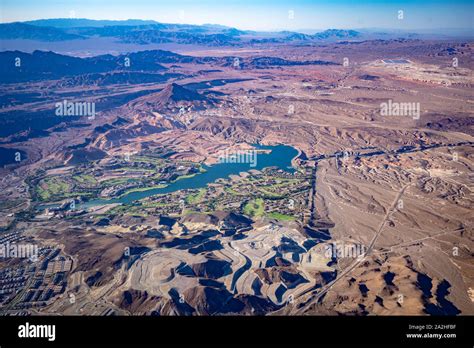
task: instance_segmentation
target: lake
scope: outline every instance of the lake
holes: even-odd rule
[[[209,166],[204,166],[205,172],[196,175],[191,177],[180,179],[171,183],[165,187],[133,192],[124,195],[118,198],[112,199],[100,199],[88,201],[80,205],[86,208],[106,204],[114,204],[112,203],[127,204],[154,195],[171,193],[179,190],[192,189],[198,189],[206,186],[207,184],[212,183],[219,179],[224,179],[233,175],[237,175],[241,172],[247,172],[252,169],[259,170],[270,167],[276,167],[290,173],[295,171],[291,163],[292,159],[298,155],[298,151],[293,147],[285,145],[268,146],[254,145],[257,150],[270,150],[270,153],[258,152],[256,163],[253,165],[250,163],[219,163]]]

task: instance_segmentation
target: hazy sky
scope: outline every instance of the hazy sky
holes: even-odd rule
[[[65,18],[69,17],[99,19],[151,19],[161,22],[199,24],[209,23],[226,25],[241,29],[270,30],[323,29],[332,28],[383,28],[406,29],[459,28],[473,28],[474,0],[453,0],[449,1],[429,0],[410,1],[406,0],[392,1],[370,0],[292,0],[174,0],[0,0],[0,22],[7,22],[46,18]],[[398,20],[398,10],[403,10],[404,20]]]

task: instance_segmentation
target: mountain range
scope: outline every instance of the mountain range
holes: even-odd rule
[[[275,43],[291,41],[336,41],[342,39],[354,39],[362,37],[360,32],[352,30],[331,29],[311,35],[288,31],[283,31],[271,33],[264,33],[240,30],[224,26],[207,24],[203,25],[169,24],[146,20],[127,20],[123,21],[79,19],[43,19],[31,21],[0,24],[0,39],[27,39],[50,42],[57,41],[78,40],[99,37],[112,37],[123,43],[133,43],[141,45],[155,43],[166,43],[197,44],[213,46],[218,45],[237,45],[247,43]]]
[[[169,69],[161,64],[174,64],[178,63],[185,64],[206,64],[210,63],[220,66],[230,67],[234,65],[235,57],[196,57],[184,55],[162,50],[149,50],[115,56],[109,54],[83,58],[74,57],[45,51],[35,51],[31,54],[19,51],[10,51],[0,52],[0,72],[4,83],[27,81],[52,80],[68,77],[88,75],[80,81],[88,81],[92,83],[90,74],[96,74],[92,76],[92,80],[100,80],[104,81],[104,77],[97,74],[116,72],[124,73],[121,78],[108,76],[107,80],[122,83],[133,83],[136,76],[129,72],[141,74],[163,72]],[[238,69],[260,69],[284,66],[315,65],[339,65],[333,62],[320,60],[306,61],[296,61],[275,57],[262,56],[253,58],[239,58]],[[157,75],[143,77],[151,82],[162,79]],[[14,64],[17,58],[21,62],[19,67]],[[136,78],[141,84],[145,81],[141,78]],[[130,64],[126,64],[127,60]]]

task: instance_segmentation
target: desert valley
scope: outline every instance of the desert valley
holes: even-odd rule
[[[473,197],[474,136],[473,107],[473,40],[368,35],[354,30],[326,30],[313,35],[289,32],[266,34],[219,26],[166,25],[161,23],[95,23],[64,19],[2,24],[0,135],[0,237],[2,245],[36,246],[35,256],[0,258],[0,312],[4,315],[38,314],[107,315],[407,315],[474,314]]]

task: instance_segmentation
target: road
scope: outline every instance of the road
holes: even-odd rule
[[[412,184],[406,184],[400,189],[392,203],[390,207],[387,211],[371,241],[365,253],[361,255],[352,263],[341,272],[338,275],[335,279],[327,284],[320,288],[316,295],[312,296],[305,302],[301,308],[296,308],[297,303],[302,303],[301,301],[296,301],[295,305],[291,310],[290,314],[301,314],[324,295],[337,283],[342,279],[365,261],[368,256],[370,256],[374,248],[375,243],[381,234],[386,223],[395,210],[399,201],[407,187]]]

